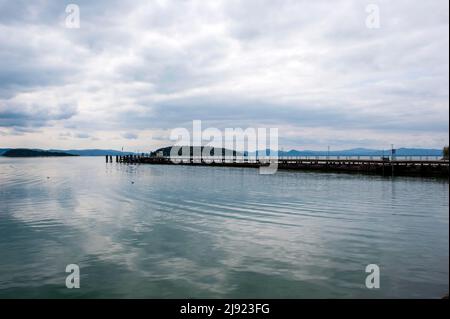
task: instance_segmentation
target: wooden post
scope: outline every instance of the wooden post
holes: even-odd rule
[[[106,155],[106,163],[108,163],[108,155]]]

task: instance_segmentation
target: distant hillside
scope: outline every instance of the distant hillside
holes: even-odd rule
[[[55,152],[62,152],[74,155],[83,156],[105,156],[107,155],[116,156],[132,155],[136,153],[130,152],[123,152],[115,150],[90,149],[83,149],[81,150],[50,150],[48,151]]]
[[[92,149],[70,150],[51,149],[49,150],[35,149],[31,149],[31,150],[39,152],[63,153],[70,154],[68,155],[85,156],[107,156],[105,155],[118,156],[131,155],[136,153],[130,152],[123,152],[115,150],[110,150]],[[4,148],[0,150],[0,156],[1,156],[5,153],[10,150],[14,150],[16,149]]]
[[[76,156],[78,155],[67,154],[69,153],[57,152],[53,152],[36,150],[26,149],[10,149],[3,153],[3,156],[8,157],[55,157],[72,156]]]
[[[390,149],[382,150],[359,148],[344,150],[330,151],[328,154],[328,151],[314,151],[308,150],[300,151],[296,150],[284,151],[279,151],[278,154],[280,156],[325,156],[329,154],[331,156],[379,156],[386,155],[390,154],[391,150]],[[400,148],[396,150],[396,156],[443,156],[443,150],[435,149],[404,148]],[[262,151],[258,151],[259,155],[263,154],[264,150]],[[272,155],[277,152],[272,151]],[[267,149],[266,152],[270,152]],[[253,155],[256,153],[254,151]]]
[[[99,149],[62,150],[56,149],[47,150],[33,149],[33,151],[40,152],[63,153],[80,156],[105,156],[107,155],[116,156],[132,155],[137,153],[129,152],[123,152],[115,150],[105,149],[107,150]],[[329,152],[330,156],[383,156],[383,150],[359,148],[354,149],[344,150],[333,150]],[[400,148],[396,150],[396,156],[443,156],[443,150],[439,149],[406,148],[405,148]],[[327,151],[297,150],[291,150],[289,151],[278,151],[278,156],[325,156],[329,153]],[[171,147],[164,147],[153,152],[152,154],[156,154],[156,152],[162,151],[166,157],[170,155]],[[0,148],[0,156],[4,155],[7,151],[16,149]],[[255,154],[262,155],[265,150],[261,150],[257,152],[249,152],[248,155],[254,156]],[[223,148],[216,148],[215,153],[217,155],[225,152]],[[384,155],[390,154],[390,149],[384,150]],[[235,152],[239,156],[243,155],[243,153]],[[193,146],[189,152],[193,153]],[[276,154],[276,151],[272,150],[272,154]],[[203,152],[204,147],[200,148]],[[208,148],[212,151],[211,147]]]
[[[327,156],[328,154],[331,156],[378,156],[389,155],[391,151],[390,149],[382,150],[359,148],[354,148],[356,149],[329,151],[319,151],[305,150],[301,151],[297,150],[283,151],[278,151],[278,156]],[[443,156],[443,150],[437,149],[404,148],[396,149],[396,156]],[[240,156],[244,155],[251,156],[255,156],[257,153],[259,157],[265,154],[277,155],[277,151],[267,149],[254,152],[238,152],[234,151],[234,155]],[[171,147],[163,147],[151,153],[153,155],[162,152],[163,156],[170,157]],[[215,148],[215,156],[225,153],[225,149],[221,148]],[[194,148],[199,149],[199,147],[194,147],[190,146],[190,153],[192,156]],[[208,151],[212,154],[213,147],[207,147],[207,153]],[[205,147],[201,147],[201,151],[202,153]],[[181,151],[178,152],[181,156]]]
[[[196,153],[204,154],[202,153],[205,152],[208,154],[216,156],[224,155],[227,151],[230,155],[233,154],[233,156],[242,156],[243,154],[235,151],[229,150],[223,148],[205,147],[193,146],[187,147],[189,146],[182,146],[190,149],[187,153],[188,153],[193,156],[194,152],[194,149]],[[172,149],[172,147],[165,147],[163,148],[158,149],[150,154],[153,155],[153,156],[157,154],[162,152],[162,156],[169,157]],[[178,154],[180,156],[182,155],[182,151],[183,150],[179,149]]]

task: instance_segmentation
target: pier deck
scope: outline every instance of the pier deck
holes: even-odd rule
[[[126,156],[115,156],[116,163],[137,164],[182,165],[203,166],[243,167],[257,168],[271,164],[278,164],[278,169],[289,170],[307,170],[341,172],[354,172],[378,174],[387,176],[396,175],[427,176],[444,177],[448,178],[449,174],[449,160],[438,159],[434,158],[430,159],[426,158],[415,159],[408,157],[398,159],[365,157],[357,157],[331,158],[323,156],[321,157],[267,157],[263,158],[236,156],[234,157],[176,157],[172,158],[168,157],[164,157],[137,155],[130,155]],[[106,156],[106,162],[113,162],[113,156]]]

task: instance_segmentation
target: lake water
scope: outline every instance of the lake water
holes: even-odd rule
[[[21,159],[0,158],[0,298],[18,297],[83,298],[195,298],[348,298],[415,297],[440,298],[449,291],[449,184],[447,180],[338,174],[280,171],[274,175],[259,175],[257,169],[106,164],[103,157],[93,158],[55,158]],[[376,263],[380,269],[380,288],[370,290],[365,287],[365,266]],[[81,289],[66,289],[67,264],[79,264]]]

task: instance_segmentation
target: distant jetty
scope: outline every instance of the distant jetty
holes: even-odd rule
[[[24,149],[10,149],[3,153],[2,156],[9,157],[68,157],[77,156],[79,155],[75,155],[61,152],[54,152],[38,150]]]
[[[163,154],[153,154],[149,156],[139,155],[115,156],[115,163],[134,164],[175,165],[206,166],[225,167],[238,167],[257,168],[271,164],[276,164],[280,170],[291,170],[333,172],[360,173],[374,174],[385,176],[415,176],[449,178],[449,159],[443,159],[438,160],[424,158],[422,159],[400,159],[385,157],[375,157],[365,158],[358,156],[354,157],[332,158],[321,156],[309,157],[290,157],[262,158],[242,156],[216,156],[212,157],[180,156],[170,157]],[[113,156],[106,156],[106,163],[113,163]]]

